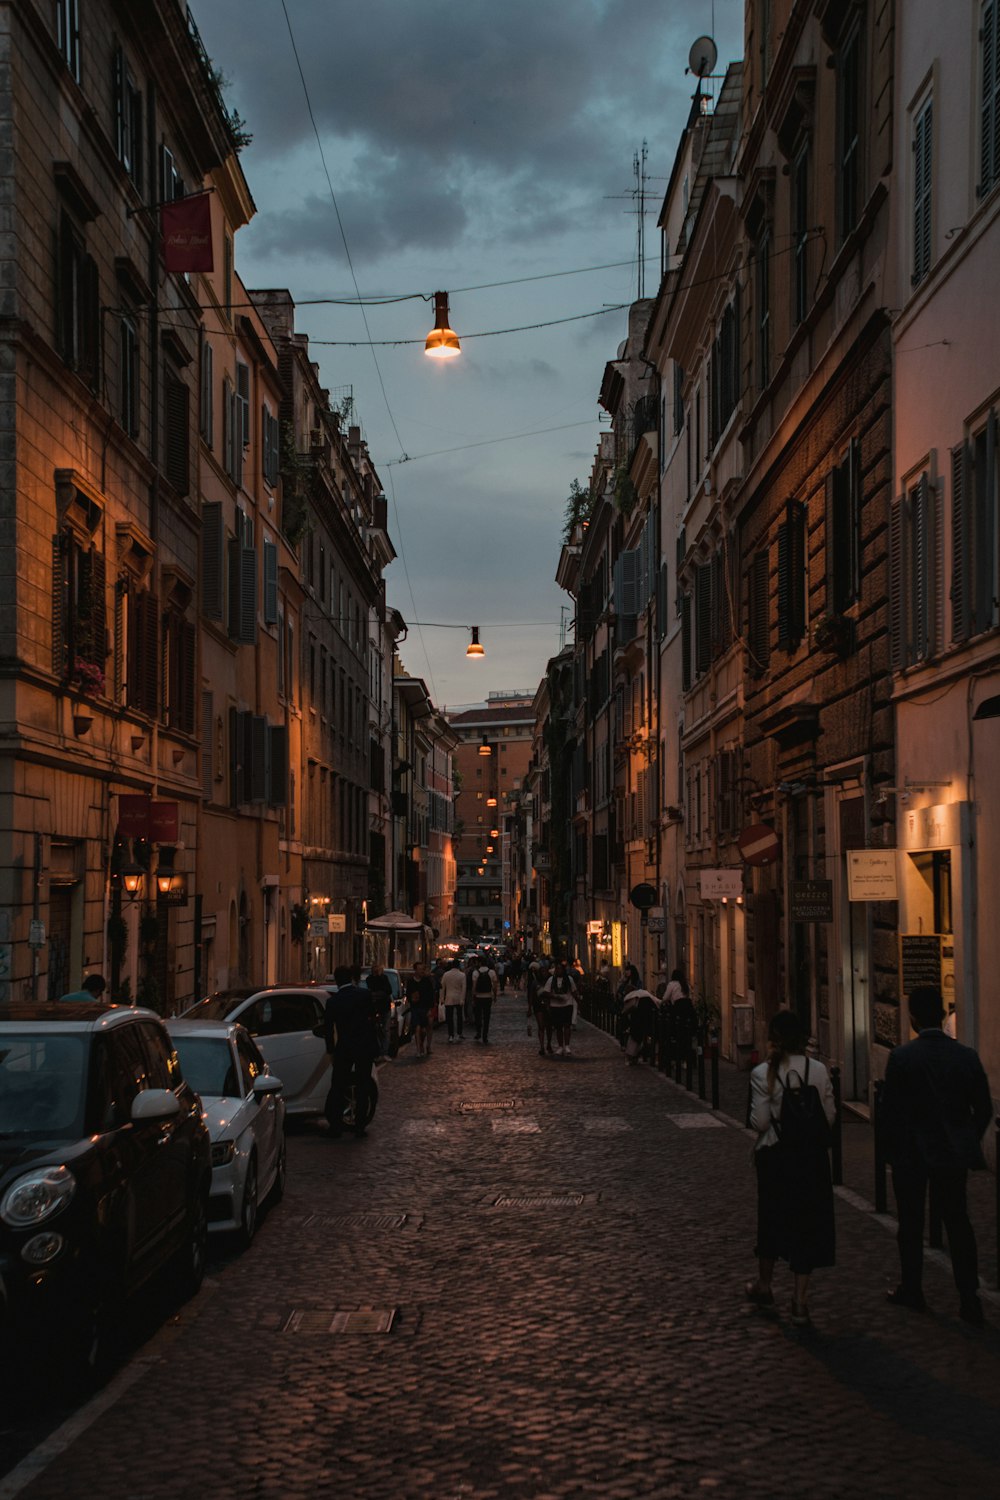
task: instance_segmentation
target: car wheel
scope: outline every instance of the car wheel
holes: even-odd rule
[[[256,1157],[251,1155],[247,1168],[240,1214],[239,1240],[242,1248],[247,1248],[252,1242],[256,1231],[258,1203],[257,1190],[257,1172]]]
[[[198,1183],[189,1213],[184,1242],[177,1254],[174,1265],[175,1279],[179,1294],[185,1298],[193,1297],[199,1290],[204,1278],[207,1257],[208,1225],[207,1181]]]
[[[287,1169],[287,1155],[285,1134],[283,1129],[280,1137],[275,1174],[269,1198],[269,1203],[277,1203],[281,1201],[284,1195]]]

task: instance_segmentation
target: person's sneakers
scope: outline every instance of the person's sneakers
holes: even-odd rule
[[[894,1290],[886,1293],[886,1299],[890,1304],[916,1311],[925,1311],[927,1305],[921,1291],[912,1291],[900,1285]]]
[[[563,1054],[569,1056],[567,1055],[571,1055],[571,1049],[569,1045],[565,1045],[563,1048]]]
[[[962,1297],[959,1315],[962,1321],[976,1327],[984,1327],[985,1319],[982,1304],[978,1295],[973,1295]]]
[[[798,1303],[793,1300],[791,1304],[791,1323],[797,1327],[807,1327],[811,1325],[811,1320],[807,1305],[804,1303]]]

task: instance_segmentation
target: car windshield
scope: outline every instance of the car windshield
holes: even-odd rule
[[[17,1032],[0,1035],[0,1137],[30,1140],[52,1139],[69,1140],[80,1138],[84,1133],[88,1040],[84,1035]]]
[[[232,994],[220,993],[205,998],[184,1013],[185,1017],[193,1017],[200,1020],[221,1021],[228,1019],[248,998],[247,994]]]
[[[188,1036],[180,1035],[173,1038],[185,1080],[201,1096],[241,1097],[236,1068],[230,1043],[226,1038]]]

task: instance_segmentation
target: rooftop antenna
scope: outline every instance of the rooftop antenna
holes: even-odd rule
[[[697,81],[695,99],[702,99],[702,81],[712,76],[718,60],[718,51],[712,36],[700,36],[693,43],[689,53],[689,63],[686,71],[695,75]]]

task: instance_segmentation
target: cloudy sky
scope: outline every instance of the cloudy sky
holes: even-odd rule
[[[412,624],[402,654],[409,672],[424,676],[440,707],[472,703],[494,690],[536,688],[548,658],[559,649],[568,599],[553,582],[571,480],[587,481],[600,428],[597,399],[606,360],[614,357],[626,326],[625,305],[637,295],[637,223],[633,159],[647,140],[646,295],[656,290],[659,260],[656,216],[694,88],[684,66],[696,36],[716,36],[720,71],[742,52],[743,0],[396,0],[193,0],[192,9],[210,57],[227,79],[226,95],[254,136],[241,159],[258,212],[236,241],[237,266],[249,287],[287,287],[296,300],[356,297],[350,266],[363,299],[449,291],[452,325],[464,341],[461,359],[435,363],[421,349],[433,319],[431,302],[413,299],[380,306],[300,306],[297,319],[336,401],[350,394],[390,503],[390,529],[399,557],[388,573],[389,599]],[[434,625],[480,623],[486,660],[465,659],[466,635]],[[575,321],[512,332],[560,318]]]

